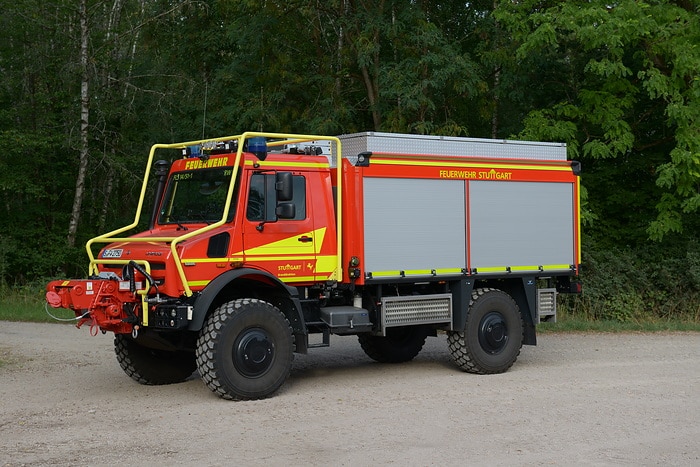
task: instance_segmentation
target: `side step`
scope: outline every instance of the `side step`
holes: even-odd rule
[[[322,331],[322,341],[313,343],[309,342],[306,348],[315,348],[330,347],[330,329],[326,327]],[[319,322],[313,324],[324,324],[326,323]]]
[[[445,324],[451,327],[453,311],[452,310],[452,294],[432,294],[430,295],[394,296],[382,298],[382,318],[381,327],[382,335],[386,335],[386,329],[390,327],[426,324]]]
[[[537,289],[537,324],[544,321],[549,322],[556,323],[557,319],[557,304],[556,300],[557,292],[555,288],[549,288],[545,289]]]

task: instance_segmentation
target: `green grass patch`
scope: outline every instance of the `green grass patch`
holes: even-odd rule
[[[700,332],[700,318],[697,313],[690,313],[661,317],[650,309],[648,313],[633,313],[626,320],[608,319],[597,317],[592,313],[581,311],[576,311],[577,307],[570,307],[561,302],[556,323],[544,322],[538,325],[538,332],[696,332]],[[43,285],[37,285],[32,287],[28,286],[19,288],[0,287],[0,320],[11,321],[40,322],[65,322],[75,319],[74,313],[69,310],[48,308],[53,317],[48,314],[45,302]]]
[[[557,322],[542,322],[537,326],[538,332],[607,332],[611,333],[624,332],[700,332],[700,321],[697,315],[686,314],[672,317],[660,317],[655,313],[637,314],[632,318],[623,321],[616,319],[597,318],[588,313],[572,311],[563,306],[557,313]]]
[[[13,321],[36,322],[58,322],[59,320],[55,319],[48,315],[44,303],[14,303],[8,300],[2,300],[0,303],[0,320]],[[74,313],[69,310],[49,308],[49,312],[60,319],[70,319],[74,317]]]
[[[557,317],[557,322],[543,322],[538,325],[538,332],[607,332],[611,333],[622,332],[700,332],[700,322],[680,319],[662,320],[651,317],[643,318],[633,321],[597,320],[574,314],[562,313],[560,312]],[[59,322],[47,314],[44,300],[34,297],[27,297],[21,294],[9,294],[0,299],[0,320],[34,322]],[[49,308],[49,312],[61,320],[70,320],[75,317],[70,310]]]
[[[47,313],[44,295],[44,290],[42,286],[37,286],[29,286],[18,288],[4,287],[0,287],[0,320],[13,321],[40,322],[58,322]],[[49,312],[60,319],[69,319],[74,318],[74,314],[70,310],[62,309],[54,309],[49,307]]]
[[[609,320],[591,321],[573,317],[566,319],[560,319],[555,323],[545,322],[541,323],[537,326],[538,332],[604,332],[611,333],[634,332],[700,332],[700,323],[681,321],[657,321],[653,320],[632,322],[622,322]]]

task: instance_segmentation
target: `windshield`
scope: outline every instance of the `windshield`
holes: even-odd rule
[[[221,220],[223,212],[232,172],[231,166],[222,168],[202,169],[177,172],[170,176],[158,219],[158,224],[212,223]],[[227,219],[229,223],[233,218],[235,207],[235,192]]]

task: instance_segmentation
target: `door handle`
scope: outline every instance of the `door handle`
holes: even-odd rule
[[[313,238],[308,236],[301,236],[303,237],[299,237],[298,240],[300,242],[306,243],[314,241],[313,240]]]

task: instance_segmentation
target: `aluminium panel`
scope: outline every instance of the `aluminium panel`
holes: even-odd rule
[[[423,324],[452,323],[452,294],[439,294],[407,296],[394,296],[382,298],[382,313],[381,328],[384,334],[387,327],[392,327]]]
[[[556,323],[557,309],[557,303],[556,299],[557,293],[556,288],[545,288],[541,289],[537,289],[537,320],[537,324],[542,321],[547,321]]]
[[[371,132],[363,132],[338,136],[343,146],[343,153],[345,157],[352,159],[362,152],[422,155],[457,156],[463,156],[489,158],[535,160],[567,160],[566,144],[562,143],[538,142],[457,137],[402,134]]]
[[[435,270],[440,274],[442,270],[460,270],[466,267],[466,229],[465,180],[380,178],[368,177],[364,179],[364,245],[365,249],[363,271],[373,273],[373,277],[396,275],[395,271],[404,271],[406,275],[418,275]]]
[[[469,216],[471,268],[487,270],[491,268],[541,266],[547,269],[563,269],[575,263],[574,254],[574,202],[573,183],[563,183],[484,181],[470,181],[469,186]]]

